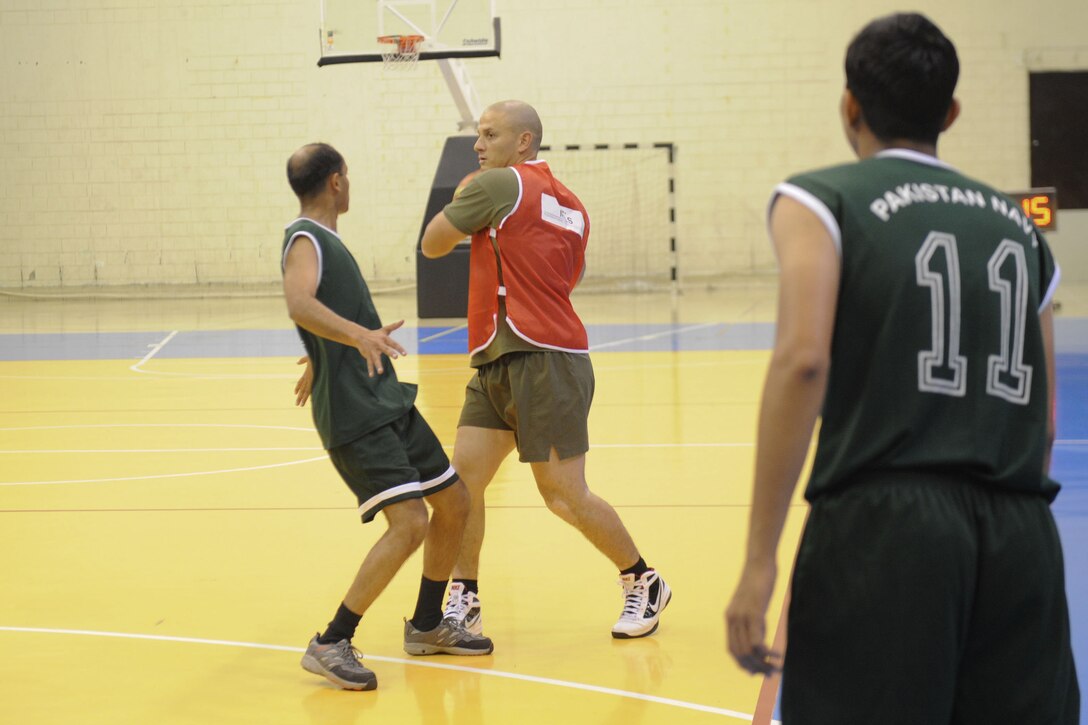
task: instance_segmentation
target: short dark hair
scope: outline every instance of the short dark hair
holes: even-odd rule
[[[858,101],[866,123],[877,138],[885,142],[898,139],[936,143],[951,104],[959,72],[959,62],[954,45],[931,20],[918,13],[901,13],[876,19],[861,30],[848,46],[845,62],[847,87]]]
[[[313,143],[302,148],[305,153],[295,153],[287,162],[287,175],[290,186],[300,199],[306,199],[320,193],[327,179],[334,173],[344,171],[344,159],[338,151],[327,143]]]

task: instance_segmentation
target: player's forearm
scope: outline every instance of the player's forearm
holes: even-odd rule
[[[758,427],[755,477],[748,543],[748,560],[754,562],[773,561],[794,491],[803,466],[826,389],[828,367],[820,362],[803,362],[800,358],[776,355],[769,368],[764,388]]]
[[[365,329],[359,325],[338,315],[314,297],[299,296],[300,298],[288,300],[288,315],[297,325],[318,336],[349,346],[355,346],[360,333]]]
[[[431,259],[442,257],[450,253],[467,234],[461,231],[454,226],[443,211],[438,213],[428,224],[421,240],[421,250],[424,256]]]

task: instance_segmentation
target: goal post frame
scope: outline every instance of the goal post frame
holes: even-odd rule
[[[659,149],[666,153],[666,168],[668,229],[669,277],[671,291],[675,294],[680,292],[679,281],[678,246],[676,202],[676,166],[677,146],[672,142],[655,142],[651,143],[599,143],[587,144],[541,145],[540,150],[541,155],[551,151],[613,151]]]

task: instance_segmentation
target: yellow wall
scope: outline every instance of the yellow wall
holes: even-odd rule
[[[0,287],[165,283],[254,283],[276,281],[282,228],[297,209],[283,174],[287,154],[306,141],[326,140],[341,148],[350,163],[354,200],[340,227],[369,279],[390,283],[414,280],[414,242],[443,139],[456,131],[457,115],[437,68],[431,63],[411,78],[387,79],[374,64],[318,68],[318,0],[1,0],[0,10]],[[657,0],[498,0],[504,35],[504,58],[469,61],[469,71],[483,103],[515,96],[535,104],[544,119],[546,143],[672,142],[677,145],[677,200],[681,275],[743,273],[774,268],[763,225],[764,203],[773,184],[794,170],[848,159],[837,120],[843,50],[851,35],[873,16],[898,8],[893,2],[837,0]],[[923,2],[914,3],[947,31],[961,51],[963,117],[941,146],[944,159],[1001,187],[1023,187],[1029,183],[1027,69],[1088,64],[1088,55],[1059,49],[1083,46],[1088,6],[1083,0]]]

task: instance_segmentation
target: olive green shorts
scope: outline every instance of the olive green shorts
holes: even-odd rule
[[[588,355],[553,351],[536,352],[512,352],[480,367],[467,386],[465,401],[458,425],[513,431],[521,462],[544,462],[549,460],[551,449],[555,448],[561,460],[585,454],[589,448],[587,423],[595,385],[591,361]]]

